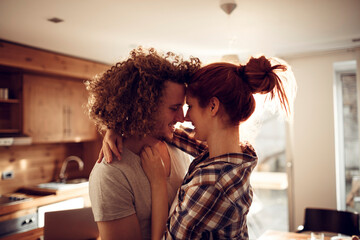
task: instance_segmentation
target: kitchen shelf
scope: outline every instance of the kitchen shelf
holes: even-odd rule
[[[2,138],[6,134],[10,135],[22,133],[22,123],[23,119],[22,114],[23,103],[22,96],[22,73],[18,70],[17,70],[3,66],[0,66],[0,88],[4,88],[8,89],[8,98],[0,98],[0,135]]]
[[[14,133],[20,133],[20,129],[0,129],[0,134],[4,134],[9,133],[9,134]]]
[[[0,99],[0,103],[20,103],[20,100],[18,99]]]

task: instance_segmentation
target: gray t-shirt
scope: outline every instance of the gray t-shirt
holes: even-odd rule
[[[115,159],[110,165],[104,160],[99,164],[95,164],[90,175],[89,184],[89,192],[92,208],[94,215],[95,221],[108,221],[126,217],[136,213],[140,224],[143,239],[151,239],[151,197],[150,184],[141,166],[141,162],[140,157],[123,146],[122,159],[120,160]],[[169,197],[168,201],[170,206],[176,195],[177,190],[180,186],[187,171],[190,161],[190,156],[173,146],[167,145],[171,161],[171,168],[170,175],[167,180],[168,192]]]

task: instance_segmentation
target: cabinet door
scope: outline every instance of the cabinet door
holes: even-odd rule
[[[35,75],[24,75],[23,82],[24,119],[24,124],[23,129],[24,133],[30,135],[33,139],[33,143],[50,142],[59,142],[63,140],[65,122],[64,115],[65,108],[63,91],[64,85],[62,81],[51,77],[46,77]]]
[[[88,94],[86,90],[85,85],[80,81],[66,81],[66,92],[65,96],[66,102],[65,110],[66,116],[65,115],[66,123],[66,131],[65,139],[71,141],[79,142],[82,141],[93,140],[97,137],[96,133],[96,129],[94,124],[89,118],[86,112],[87,112],[86,104],[88,99]]]

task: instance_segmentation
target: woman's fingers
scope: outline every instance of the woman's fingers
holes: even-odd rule
[[[101,163],[102,160],[104,156],[103,151],[101,148],[99,155],[98,156],[97,163]]]
[[[105,160],[109,163],[111,163],[113,159],[112,158],[112,152],[110,147],[109,146],[107,142],[103,141],[103,144],[102,149],[105,156]]]
[[[109,148],[111,152],[111,156],[113,152],[114,153],[116,157],[120,160],[121,159],[121,155],[119,151],[118,150],[117,144],[113,141],[108,141],[110,142],[107,142]]]
[[[141,163],[142,167],[150,182],[161,181],[166,178],[165,177],[165,169],[164,164],[160,156],[157,151],[152,148],[148,147],[144,147],[141,153],[140,152],[141,159]]]
[[[103,139],[102,150],[102,151],[104,155],[107,162],[110,163],[113,161],[113,153],[120,161],[121,157],[121,154],[123,146],[123,140],[122,136],[118,134],[113,130],[107,129],[105,135]]]
[[[121,155],[123,146],[122,142],[123,144],[123,139],[120,137],[116,142],[116,147],[117,151],[114,152],[118,159],[121,160]]]

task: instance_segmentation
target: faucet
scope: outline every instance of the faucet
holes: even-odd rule
[[[80,172],[81,171],[82,171],[84,167],[84,163],[83,162],[79,157],[75,156],[70,156],[66,158],[63,163],[59,174],[59,178],[61,182],[65,182],[66,180],[65,172],[68,164],[71,161],[76,161],[78,164]]]

